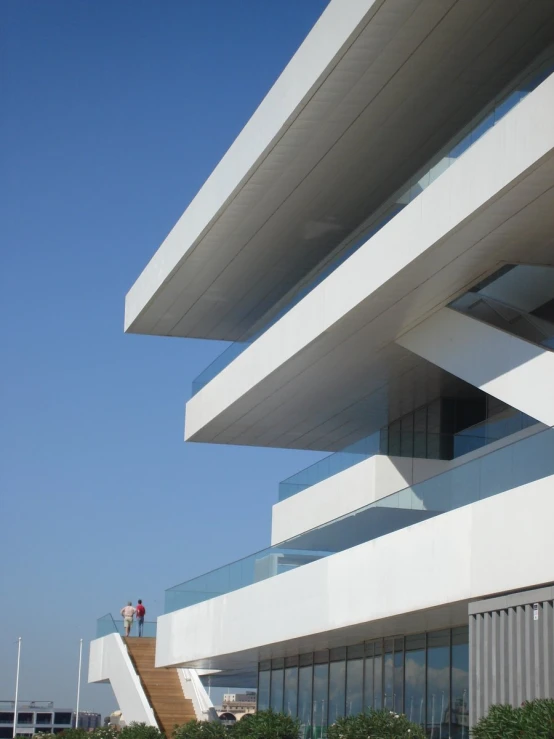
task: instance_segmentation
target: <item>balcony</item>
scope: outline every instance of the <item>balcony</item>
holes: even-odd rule
[[[545,429],[519,440],[378,500],[355,511],[286,541],[168,589],[165,595],[165,613],[169,613],[243,588],[290,571],[438,515],[445,513],[554,474],[554,430]]]

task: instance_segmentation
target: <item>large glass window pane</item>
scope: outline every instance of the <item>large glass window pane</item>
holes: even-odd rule
[[[300,739],[309,739],[311,735],[312,696],[312,665],[299,667],[299,680],[298,699],[298,716],[300,720]]]
[[[271,673],[270,670],[259,672],[257,704],[259,711],[268,709],[269,707],[270,679]]]
[[[383,663],[382,648],[380,643],[376,643],[374,647],[375,651],[374,662],[374,698],[373,707],[380,710],[383,706],[383,691],[382,687],[383,677]]]
[[[406,638],[405,650],[405,713],[411,722],[424,726],[425,724],[425,654],[426,636],[423,634]]]
[[[399,713],[403,712],[404,678],[404,664],[403,643],[403,639],[395,639],[394,654],[394,685],[393,706],[393,710]]]
[[[364,679],[364,711],[374,708],[374,644],[370,643],[365,645],[365,650]]]
[[[340,717],[345,716],[345,700],[346,678],[346,662],[342,659],[341,661],[331,662],[329,670],[329,724],[334,723]]]
[[[271,684],[270,705],[272,709],[277,712],[282,712],[283,709],[284,669],[274,669],[271,673]]]
[[[385,645],[384,666],[383,670],[384,674],[383,681],[383,707],[388,710],[393,710],[394,692],[394,668],[393,647],[392,640],[386,640]]]
[[[295,717],[297,713],[298,683],[298,669],[295,665],[294,667],[285,668],[284,702],[284,714]]]
[[[352,659],[348,660],[347,665],[346,698],[346,715],[355,715],[362,712],[364,706],[362,698],[363,680],[363,669],[364,661],[361,659]],[[372,664],[372,657],[370,661]]]
[[[313,717],[312,721],[313,729],[313,739],[319,739],[326,737],[327,729],[328,696],[329,682],[329,663],[314,665],[313,698]]]
[[[441,631],[428,633],[427,668],[427,735],[432,739],[447,739],[449,735],[449,709],[450,687],[450,631]]]
[[[469,662],[468,627],[461,627],[452,630],[452,675],[451,698],[451,739],[469,739]]]

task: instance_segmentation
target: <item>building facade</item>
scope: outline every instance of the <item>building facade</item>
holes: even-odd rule
[[[186,408],[185,441],[326,451],[326,457],[282,482],[272,516],[271,540],[265,550],[168,589],[157,632],[156,664],[235,674],[258,690],[258,704],[300,717],[304,738],[319,739],[337,717],[378,707],[405,713],[433,738],[464,737],[492,703],[554,697],[551,526],[554,509],[554,125],[554,4],[548,0],[331,0],[308,37],[127,295],[124,327],[129,333],[223,340],[230,346],[196,379]]]
[[[38,733],[50,733],[57,734],[74,727],[74,712],[70,709],[63,709],[55,708],[53,701],[18,701],[16,736],[30,737]],[[0,738],[9,739],[13,736],[15,712],[14,707],[14,701],[0,701]]]

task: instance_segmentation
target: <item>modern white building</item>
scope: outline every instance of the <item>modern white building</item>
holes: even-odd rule
[[[165,614],[157,621],[156,666],[231,672],[258,686],[258,708],[270,706],[300,717],[305,739],[318,739],[338,716],[377,706],[404,712],[434,739],[468,737],[469,726],[493,704],[554,695],[554,559],[551,548],[554,499],[554,7],[553,0],[331,0],[321,18],[126,296],[125,330],[134,333],[229,341],[229,347],[196,381],[186,409],[186,441],[318,450],[330,456],[281,483],[268,549],[167,590]]]

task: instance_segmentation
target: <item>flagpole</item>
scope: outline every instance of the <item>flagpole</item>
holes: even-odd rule
[[[18,706],[19,684],[20,667],[21,645],[22,640],[20,636],[18,639],[18,654],[17,658],[16,679],[15,697],[14,706],[13,736],[13,739],[16,737],[18,714]]]
[[[82,654],[83,639],[80,639],[79,656],[78,678],[77,691],[76,719],[75,728],[78,728],[79,718],[80,693],[81,681]]]

